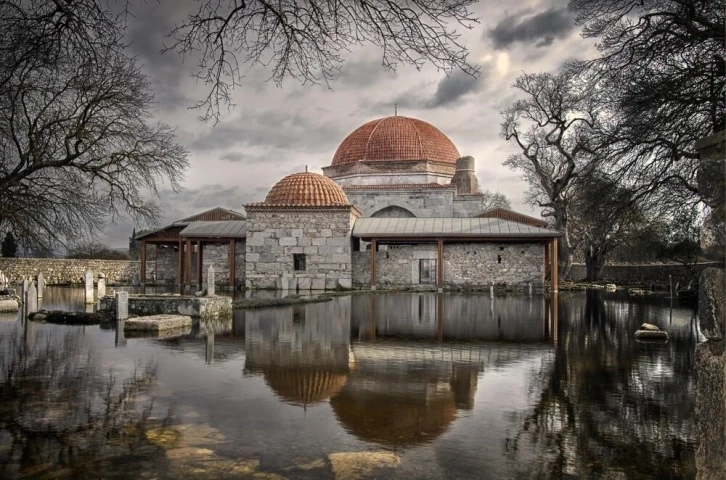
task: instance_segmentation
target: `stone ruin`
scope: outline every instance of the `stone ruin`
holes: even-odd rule
[[[696,458],[697,479],[704,480],[726,479],[726,271],[722,263],[721,268],[708,268],[700,275],[698,316],[700,330],[707,340],[696,347],[695,360],[696,386],[696,415],[698,424],[699,442]],[[720,132],[695,142],[700,156],[697,180],[700,197],[710,210],[703,227],[701,242],[705,250],[723,262],[726,255],[726,248],[724,240],[726,208],[726,147],[725,132]]]

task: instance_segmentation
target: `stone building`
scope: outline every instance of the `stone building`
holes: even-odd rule
[[[474,158],[461,155],[452,141],[432,124],[416,119],[396,115],[367,122],[344,139],[322,174],[305,172],[289,175],[274,185],[263,202],[245,205],[247,214],[211,221],[196,215],[141,237],[143,243],[155,242],[173,250],[167,263],[172,266],[176,257],[177,270],[165,276],[178,278],[180,284],[191,284],[205,255],[194,256],[194,243],[224,246],[228,259],[229,284],[243,285],[251,289],[326,290],[330,289],[408,287],[427,289],[480,288],[496,285],[542,288],[548,279],[557,286],[555,263],[559,233],[548,229],[542,220],[501,208],[491,208],[479,187]],[[212,237],[220,232],[227,237]]]

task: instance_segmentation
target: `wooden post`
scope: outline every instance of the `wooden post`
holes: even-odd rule
[[[236,271],[236,240],[232,238],[229,242],[229,277],[230,285],[233,291],[235,289]]]
[[[551,242],[546,242],[544,245],[544,279],[542,279],[546,281],[548,279],[550,271],[550,246]]]
[[[555,291],[552,297],[552,334],[553,344],[556,348],[558,341],[558,306],[559,308],[558,302],[559,298],[558,297],[558,293]]]
[[[370,289],[375,291],[376,287],[376,257],[377,243],[376,239],[371,239],[371,272]]]
[[[551,263],[552,292],[558,293],[559,270],[558,272],[558,239],[554,238],[552,242]]]
[[[437,254],[438,252],[437,261],[437,286],[440,291],[443,289],[444,272],[443,259],[443,239],[439,238],[437,242]]]
[[[140,247],[140,284],[142,288],[145,286],[146,278],[146,240],[142,240]]]
[[[203,247],[202,240],[198,240],[197,245],[198,250],[197,259],[197,278],[198,290],[202,290],[203,277],[202,273],[203,267]]]
[[[192,240],[189,238],[187,238],[186,243],[186,267],[185,265],[186,280],[185,285],[191,287],[192,279],[191,281],[192,275]]]
[[[184,247],[183,240],[179,239],[178,242],[178,281],[180,288],[180,290],[183,294],[184,272]]]
[[[436,295],[437,307],[437,337],[439,342],[443,342],[443,334],[444,312],[444,295]]]

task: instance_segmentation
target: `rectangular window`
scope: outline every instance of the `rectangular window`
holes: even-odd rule
[[[419,272],[419,280],[420,284],[436,284],[436,271],[437,259],[420,259]]]
[[[305,254],[293,254],[294,270],[297,271],[302,271],[306,270],[306,263]]]

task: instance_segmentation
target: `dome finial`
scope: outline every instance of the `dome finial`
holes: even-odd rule
[[[305,172],[306,172],[310,171],[308,169],[308,165],[306,165],[305,168]]]
[[[394,102],[394,116],[397,116],[397,109],[398,103],[396,102]]]

